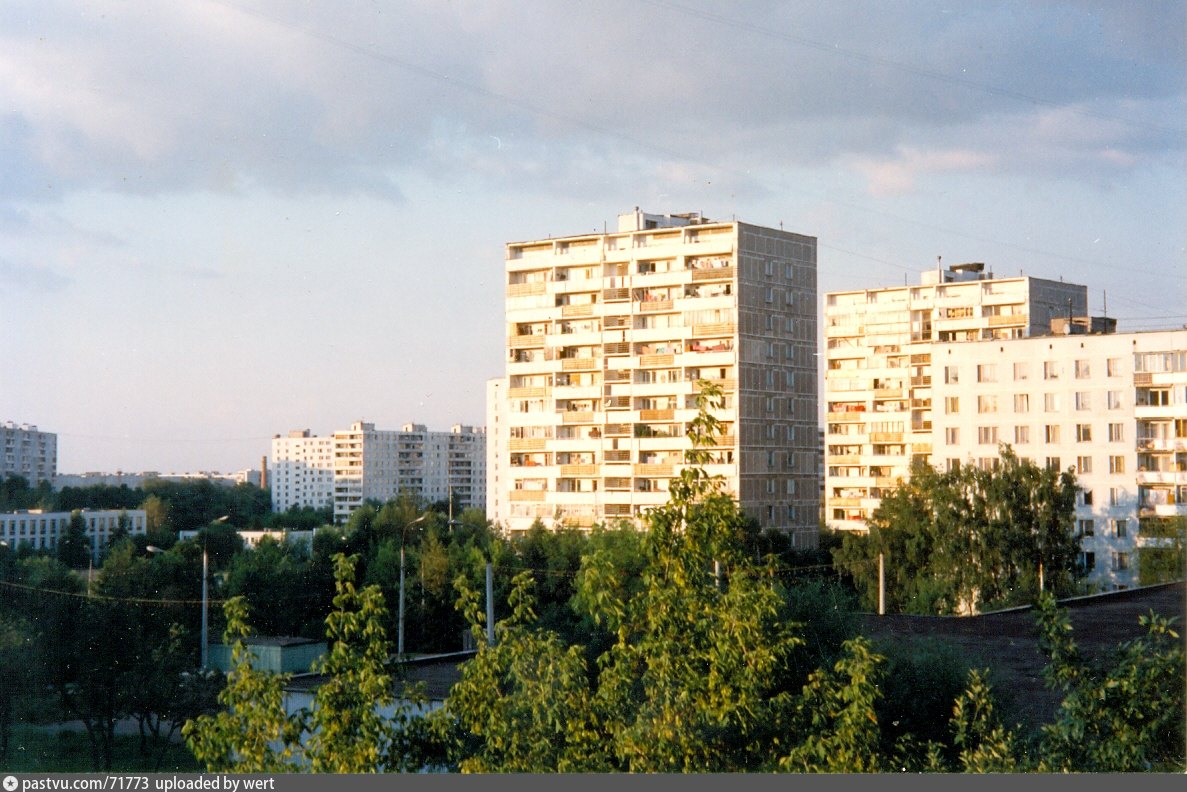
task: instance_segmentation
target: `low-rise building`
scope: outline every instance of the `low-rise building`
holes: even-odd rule
[[[40,510],[27,510],[0,514],[0,539],[13,549],[26,545],[36,551],[51,551],[56,549],[60,539],[67,534],[74,512],[48,512]],[[82,517],[93,560],[98,563],[103,548],[121,531],[131,535],[144,535],[147,529],[147,518],[145,510],[96,510],[84,509],[77,512]]]

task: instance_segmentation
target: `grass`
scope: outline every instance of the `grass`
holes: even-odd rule
[[[59,730],[17,725],[13,729],[8,758],[0,766],[3,772],[34,773],[93,772],[90,743],[85,731]],[[144,757],[139,753],[139,740],[138,736],[116,735],[112,770],[123,772],[157,772],[154,756]],[[167,747],[158,772],[200,772],[202,768],[183,744],[171,743]]]

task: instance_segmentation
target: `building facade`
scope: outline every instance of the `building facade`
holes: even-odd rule
[[[825,300],[825,390],[826,412],[824,515],[829,527],[845,530],[866,530],[865,521],[898,479],[906,477],[914,458],[934,465],[933,415],[943,404],[935,391],[945,372],[934,365],[936,345],[1009,340],[1049,334],[1052,321],[1087,314],[1087,287],[1031,277],[996,278],[977,262],[923,273],[920,285],[827,293]]]
[[[378,430],[374,424],[360,421],[327,437],[312,436],[308,430],[298,430],[273,440],[272,456],[268,464],[273,510],[283,511],[294,506],[332,509],[335,522],[342,522],[367,500],[386,502],[405,492],[426,502],[449,502],[451,511],[486,505],[486,429],[456,424],[448,431],[430,431],[422,424],[406,424],[399,430]]]
[[[0,513],[0,539],[13,549],[26,545],[36,551],[51,551],[56,550],[59,540],[67,534],[73,512],[47,512],[40,510],[28,510],[9,513]],[[84,520],[85,534],[89,542],[93,561],[98,564],[102,550],[121,530],[130,535],[144,535],[147,528],[147,519],[145,510],[95,510],[83,509],[78,512]]]
[[[1171,519],[1187,516],[1187,330],[1131,333],[1071,334],[1008,341],[934,345],[932,355],[938,377],[934,383],[933,463],[944,469],[967,463],[990,469],[997,464],[1000,444],[1009,444],[1019,456],[1056,470],[1074,470],[1080,490],[1076,508],[1076,529],[1089,579],[1108,589],[1138,585],[1141,550],[1162,545]]]
[[[636,210],[619,217],[618,231],[512,243],[505,248],[507,355],[505,382],[491,386],[488,416],[499,417],[498,456],[491,460],[488,515],[512,532],[526,530],[537,518],[547,526],[587,526],[620,520],[635,520],[667,500],[667,483],[680,472],[690,444],[684,432],[695,413],[700,380],[721,386],[726,406],[715,414],[724,427],[708,471],[720,475],[743,509],[763,526],[790,531],[798,545],[814,546],[817,532],[816,238],[734,221],[714,222],[697,215],[652,215]]]
[[[0,424],[0,480],[13,476],[23,476],[33,487],[43,481],[52,482],[57,472],[57,437],[55,433],[39,431],[36,426],[6,421]]]
[[[291,431],[285,436],[277,435],[273,437],[268,465],[270,495],[273,512],[283,512],[295,507],[319,509],[333,507],[334,455],[334,437],[314,437],[308,429]]]

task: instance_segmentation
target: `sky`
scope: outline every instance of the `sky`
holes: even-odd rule
[[[1120,331],[1187,325],[1187,4],[1167,2],[860,2],[468,0],[172,0],[168,3],[7,0],[0,5],[0,418],[58,434],[58,471],[233,471],[258,466],[274,435],[301,428],[323,435],[362,419],[387,429],[418,422],[436,430],[485,422],[485,381],[504,372],[503,244],[614,228],[619,212],[695,212],[817,236],[819,293],[913,283],[937,262],[981,261],[996,274],[1059,278],[1088,285],[1090,312],[1117,317]]]

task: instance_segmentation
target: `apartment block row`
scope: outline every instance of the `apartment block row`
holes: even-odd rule
[[[486,433],[483,427],[455,425],[447,432],[429,430],[422,424],[406,424],[399,430],[376,429],[374,424],[359,421],[328,436],[315,436],[305,429],[273,437],[269,466],[269,484],[274,511],[284,511],[293,507],[332,508],[335,521],[340,523],[367,500],[388,501],[406,492],[428,502],[447,501],[458,511],[470,507],[483,508],[486,498]]]
[[[1031,278],[995,278],[979,264],[926,273],[920,286],[831,293],[825,299],[826,376],[825,521],[838,529],[865,530],[865,520],[917,459],[944,469],[968,463],[988,468],[997,464],[1000,444],[1009,444],[1022,457],[1056,470],[1074,469],[1081,489],[1076,508],[1076,530],[1081,539],[1082,562],[1094,581],[1108,587],[1128,587],[1141,582],[1137,572],[1140,550],[1165,543],[1167,521],[1187,515],[1187,330],[1119,334],[1109,319],[1086,317],[1086,287]]]
[[[726,403],[716,414],[723,426],[708,472],[720,475],[743,509],[765,526],[790,531],[799,545],[815,545],[818,515],[816,316],[816,240],[812,237],[735,221],[715,222],[696,214],[654,215],[636,210],[620,216],[617,231],[511,243],[506,246],[506,375],[488,385],[489,470],[487,515],[514,533],[535,523],[583,527],[638,518],[666,501],[668,482],[681,471],[701,381],[720,386]]]
[[[55,433],[39,431],[37,426],[6,421],[0,424],[0,480],[13,476],[23,476],[33,487],[43,481],[52,482],[57,472],[57,437]]]

